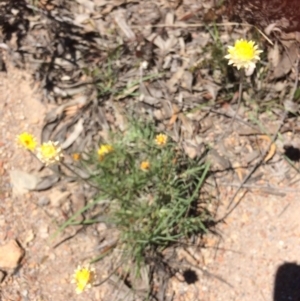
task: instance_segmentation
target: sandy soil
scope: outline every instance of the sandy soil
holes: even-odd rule
[[[79,229],[74,229],[66,233],[65,237],[60,236],[53,240],[49,237],[58,229],[54,221],[64,218],[64,211],[74,200],[65,199],[63,203],[52,203],[57,198],[50,195],[55,193],[59,196],[64,192],[68,191],[69,187],[58,186],[51,191],[35,192],[29,192],[23,195],[13,196],[9,175],[9,171],[19,169],[28,172],[37,173],[41,166],[37,160],[23,150],[16,147],[15,140],[17,134],[27,131],[39,137],[42,127],[42,122],[47,108],[39,101],[39,95],[34,93],[34,84],[27,72],[10,67],[7,73],[0,73],[0,93],[1,135],[0,140],[1,146],[0,150],[1,154],[0,167],[1,178],[0,227],[0,245],[4,244],[11,239],[16,239],[25,250],[25,256],[22,261],[20,268],[13,272],[9,270],[7,276],[1,286],[1,300],[5,301],[12,300],[50,300],[102,300],[102,293],[105,293],[105,288],[91,290],[80,296],[76,295],[74,285],[70,283],[72,274],[77,265],[91,258],[96,254],[95,249],[101,238],[101,227],[83,230],[73,239],[69,240],[57,247],[54,246],[64,238],[72,234]],[[74,195],[80,196],[79,187],[73,187]]]

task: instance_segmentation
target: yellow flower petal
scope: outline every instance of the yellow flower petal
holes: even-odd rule
[[[79,161],[81,157],[80,153],[74,153],[73,152],[72,157],[74,161]]]
[[[156,144],[161,146],[166,144],[167,143],[167,139],[168,139],[167,135],[163,134],[158,134],[155,138],[155,140]]]
[[[101,161],[103,160],[105,155],[106,155],[114,150],[112,146],[108,144],[104,144],[100,146],[97,152],[99,157],[100,162]]]
[[[83,292],[85,290],[91,287],[96,277],[95,270],[88,265],[83,267],[80,266],[76,269],[74,273],[72,282],[76,284],[76,293],[79,294]]]
[[[33,151],[36,147],[37,143],[35,137],[32,135],[26,132],[24,132],[17,136],[17,144],[22,147],[28,150]]]
[[[150,165],[149,161],[143,161],[142,163],[141,161],[140,168],[140,169],[145,170],[143,171],[148,170],[149,170],[150,166]]]
[[[259,50],[257,45],[252,41],[247,41],[243,39],[241,39],[236,41],[234,46],[229,46],[228,49],[228,54],[224,57],[229,60],[228,64],[231,65],[235,66],[238,70],[241,68],[249,69],[250,68],[255,68],[256,62],[260,60],[259,54],[263,51]]]
[[[61,147],[59,146],[59,142],[56,142],[50,141],[46,143],[44,143],[38,148],[37,153],[37,157],[47,166],[56,163],[60,162],[63,156]]]

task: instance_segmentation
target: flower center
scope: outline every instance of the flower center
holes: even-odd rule
[[[91,276],[90,270],[84,269],[80,271],[79,270],[76,276],[77,285],[80,290],[83,290],[88,283],[89,283]]]
[[[236,44],[235,49],[236,47],[236,53],[240,58],[241,59],[245,60],[249,60],[253,59],[254,55],[255,55],[253,46],[246,41],[240,41]]]
[[[43,148],[43,153],[45,157],[51,157],[55,156],[56,152],[56,151],[55,147],[51,146],[48,146]]]

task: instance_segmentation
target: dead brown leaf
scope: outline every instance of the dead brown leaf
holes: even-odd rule
[[[296,61],[298,54],[298,47],[297,43],[293,43],[289,48],[284,54],[281,59],[281,60],[278,64],[274,70],[272,77],[272,79],[276,79],[280,78],[289,73],[292,67]]]
[[[276,147],[275,143],[272,143],[268,152],[265,158],[264,157],[264,162],[267,162],[268,161],[275,155],[276,151]],[[271,138],[269,136],[265,135],[262,135],[258,138],[265,140],[269,143],[271,142]]]
[[[182,79],[183,75],[184,77],[185,70],[187,66],[187,62],[184,62],[184,63],[176,72],[172,74],[171,78],[168,80],[167,85],[170,92],[170,93],[174,93],[177,89],[178,85]]]
[[[173,114],[170,119],[168,125],[170,127],[172,127],[173,123],[174,124],[178,118],[178,114]]]
[[[173,115],[171,117],[169,121],[168,126],[169,128],[173,128],[172,127],[176,122],[178,119],[178,115],[180,111],[179,107],[176,104],[172,104]]]
[[[183,114],[181,112],[178,116],[178,117],[182,123],[182,126],[181,126],[184,133],[185,138],[191,138],[193,136],[194,130],[194,126],[192,121],[187,117]]]
[[[193,74],[189,71],[185,71],[183,74],[181,86],[191,92],[192,90],[193,78]]]
[[[115,19],[114,17],[116,23],[128,39],[132,41],[136,39],[136,35],[135,34],[132,30],[127,23],[127,22],[123,13],[119,12],[118,11],[115,15]]]
[[[234,167],[235,171],[238,176],[239,180],[242,182],[244,178],[244,170],[245,169],[241,168],[240,163],[236,162],[233,162],[232,165]]]
[[[188,155],[189,158],[194,159],[199,153],[199,145],[198,147],[194,140],[190,140],[185,140],[183,143],[184,152]]]
[[[70,106],[65,108],[64,113],[65,111],[65,115],[70,118],[71,117],[77,114],[84,105],[79,103],[80,104]]]
[[[299,42],[300,42],[300,32],[298,31],[294,32],[286,33],[283,32],[280,37],[283,40],[295,40]]]
[[[277,41],[276,41],[274,45],[268,52],[268,59],[270,63],[273,68],[277,68],[275,67],[279,64],[280,56],[279,49]]]

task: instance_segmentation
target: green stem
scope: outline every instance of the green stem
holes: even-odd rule
[[[229,129],[232,126],[235,121],[236,117],[237,117],[241,102],[243,89],[244,72],[244,70],[242,69],[239,70],[240,79],[239,86],[239,90],[238,103],[236,111],[234,115],[230,124]]]

